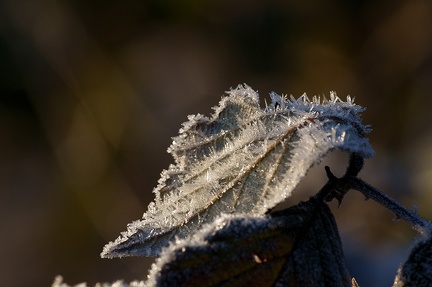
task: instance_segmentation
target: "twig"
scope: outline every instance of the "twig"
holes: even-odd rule
[[[385,194],[371,185],[367,183],[359,178],[355,177],[350,180],[350,184],[352,189],[359,191],[364,194],[367,199],[370,198],[390,210],[395,214],[397,218],[403,219],[413,225],[413,228],[422,234],[429,235],[432,233],[432,227],[431,222],[423,218],[413,211],[408,209],[403,206],[398,202]]]
[[[403,219],[413,225],[413,228],[420,233],[426,235],[431,235],[432,231],[432,223],[421,217],[417,213],[406,208],[398,202],[356,176],[359,170],[358,168],[353,168],[351,163],[354,162],[352,157],[346,173],[343,177],[338,178],[333,174],[328,166],[325,167],[326,172],[329,180],[317,195],[317,199],[322,199],[328,202],[337,199],[340,205],[345,194],[351,189],[359,191],[368,199],[370,198],[391,211],[395,214],[397,218]]]

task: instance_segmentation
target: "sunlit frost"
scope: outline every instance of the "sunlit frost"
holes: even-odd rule
[[[213,110],[213,115],[206,117],[200,114],[189,116],[187,122],[182,125],[179,136],[173,138],[173,142],[167,151],[173,155],[175,163],[161,173],[161,177],[155,190],[156,198],[142,218],[128,226],[128,232],[106,246],[101,256],[108,257],[130,255],[154,256],[175,237],[184,237],[199,229],[202,224],[212,222],[223,213],[261,215],[291,195],[293,191],[312,165],[319,162],[329,151],[339,149],[366,157],[373,156],[373,151],[365,135],[370,129],[361,123],[360,113],[364,110],[361,106],[355,105],[350,96],[344,102],[332,91],[328,99],[314,96],[311,101],[305,94],[298,98],[281,96],[275,93],[270,94],[271,104],[261,108],[258,93],[246,85],[241,85],[227,93]]]

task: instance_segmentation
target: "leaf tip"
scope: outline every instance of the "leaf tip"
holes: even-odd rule
[[[105,245],[102,252],[100,253],[101,258],[106,258],[110,259],[115,258],[119,258],[129,256],[145,256],[149,257],[158,255],[159,250],[157,244],[155,245],[153,241],[144,242],[146,239],[152,235],[152,233],[158,233],[154,229],[148,232],[139,228],[141,221],[137,220],[128,225],[128,230],[121,233],[119,237],[114,241],[112,241]]]

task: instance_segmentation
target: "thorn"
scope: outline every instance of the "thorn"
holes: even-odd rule
[[[331,171],[329,166],[325,166],[325,168],[326,174],[329,180],[333,180],[337,179],[336,177]]]
[[[338,207],[339,209],[342,203],[342,200],[343,198],[339,196],[335,196],[333,197],[337,200],[338,204]]]
[[[393,221],[400,221],[401,220],[401,216],[397,214],[395,214],[395,218],[393,218]]]

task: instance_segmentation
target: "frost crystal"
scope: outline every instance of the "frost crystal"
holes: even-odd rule
[[[125,283],[121,280],[120,280],[113,283],[97,283],[93,286],[96,287],[144,287],[148,286],[143,282],[145,281],[133,281],[129,283]],[[54,281],[51,287],[90,287],[85,283],[83,283],[77,284],[73,286],[67,284],[63,282],[63,277],[61,276],[57,276]]]
[[[167,151],[173,155],[175,163],[162,173],[158,185],[154,190],[156,197],[141,220],[135,221],[128,225],[128,230],[113,242],[106,245],[101,255],[108,258],[130,255],[154,256],[175,237],[184,237],[196,231],[205,223],[211,222],[222,213],[261,215],[288,197],[312,165],[318,162],[332,149],[341,149],[367,158],[373,156],[373,150],[364,135],[370,130],[361,124],[360,113],[364,110],[348,97],[346,102],[342,101],[332,92],[329,100],[314,97],[310,101],[305,94],[298,99],[271,94],[272,103],[263,109],[260,107],[258,94],[249,87],[241,85],[229,92],[214,109],[214,114],[209,118],[199,114],[188,117],[189,121],[183,124],[179,136],[175,137]]]

